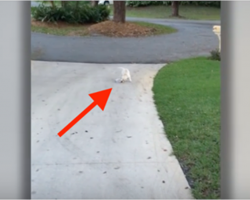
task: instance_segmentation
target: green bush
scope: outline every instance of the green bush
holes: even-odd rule
[[[32,10],[32,15],[34,19],[38,21],[51,22],[57,22],[59,21],[71,23],[76,23],[80,24],[87,23],[95,23],[103,21],[109,18],[110,13],[110,9],[106,6],[104,5],[100,5],[93,7],[87,4],[83,4],[77,7],[76,6],[75,4],[68,4],[64,7],[54,6],[56,7],[41,5],[33,9]]]
[[[209,58],[209,59],[213,60],[217,60],[220,61],[221,59],[220,53],[218,49],[214,50],[209,53],[211,54]]]
[[[171,4],[171,1],[127,1],[126,4],[127,6],[132,7],[142,7],[154,5],[166,5]]]
[[[215,7],[220,8],[221,2],[222,1],[183,1],[182,0],[181,5],[189,5],[198,6],[202,6]]]
[[[155,5],[171,5],[172,1],[127,1],[127,6],[132,7],[139,7]],[[202,6],[216,7],[220,8],[220,1],[182,1],[181,0],[180,5],[185,5]]]

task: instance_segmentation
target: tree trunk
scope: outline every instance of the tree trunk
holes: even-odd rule
[[[61,1],[61,5],[62,7],[66,7],[66,6],[68,2],[69,1]]]
[[[95,1],[91,0],[91,5],[94,7],[98,5],[98,1]]]
[[[54,3],[54,1],[50,1],[50,2],[53,8],[55,6]]]
[[[126,1],[113,1],[114,9],[113,21],[117,23],[125,23],[126,6]]]
[[[179,17],[179,1],[172,1],[172,16],[177,17]]]
[[[79,6],[79,2],[81,1],[76,1],[76,5],[75,3],[76,7],[76,10]]]

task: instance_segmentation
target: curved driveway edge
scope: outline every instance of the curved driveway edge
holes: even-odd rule
[[[179,30],[178,32],[173,34],[139,38],[113,38],[101,36],[88,36],[84,37],[62,36],[56,36],[39,33],[31,33],[31,44],[32,60],[49,61],[75,62],[86,63],[165,63],[176,60],[189,57],[209,55],[210,51],[218,47],[218,39],[212,30],[213,25],[220,23],[217,21],[213,22],[209,21],[179,20],[149,19],[137,18],[128,18],[129,21],[143,21],[170,26]]]
[[[186,199],[192,198],[188,183],[176,158],[171,156],[172,148],[164,133],[163,125],[159,118],[154,104],[152,91],[153,79],[157,72],[164,64],[140,64],[124,65],[64,63],[52,62],[42,62],[32,61],[32,198],[42,198],[74,199],[78,198],[95,199]],[[113,87],[112,91],[104,111],[96,107],[81,120],[61,138],[56,134],[93,101],[87,94]],[[133,82],[120,84],[114,82],[120,66],[130,68]]]

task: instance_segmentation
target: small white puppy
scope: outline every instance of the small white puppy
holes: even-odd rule
[[[118,82],[122,83],[129,80],[131,83],[132,81],[131,76],[129,70],[127,68],[119,67],[122,69],[121,76],[120,78],[116,79],[116,82]]]

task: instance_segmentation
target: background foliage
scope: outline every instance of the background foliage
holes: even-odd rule
[[[105,20],[109,18],[110,13],[110,9],[106,6],[104,5],[100,5],[93,7],[88,4],[79,4],[79,5],[75,2],[71,2],[69,3],[62,7],[63,6],[54,6],[39,5],[39,6],[32,9],[32,16],[35,20],[39,21],[50,22],[57,22],[59,21],[71,23],[76,23],[80,24],[87,23],[97,23]]]
[[[171,5],[172,1],[127,1],[127,6],[134,7],[140,7],[154,5]],[[220,8],[221,2],[219,1],[182,1],[181,0],[180,5],[186,5],[199,6],[203,6],[216,7]]]

